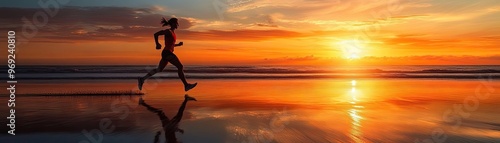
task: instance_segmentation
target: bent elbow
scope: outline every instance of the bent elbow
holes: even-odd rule
[[[161,32],[158,32],[154,33],[154,35],[155,37],[161,35]]]

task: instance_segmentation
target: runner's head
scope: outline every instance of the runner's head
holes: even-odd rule
[[[162,18],[161,22],[162,26],[167,26],[167,25],[174,29],[177,29],[179,25],[178,23],[178,19],[176,18],[172,18],[167,21],[165,18]]]

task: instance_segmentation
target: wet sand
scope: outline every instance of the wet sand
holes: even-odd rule
[[[198,142],[331,142],[359,143],[366,142],[415,142],[429,140],[449,142],[500,142],[500,112],[497,107],[500,102],[500,82],[496,80],[490,82],[479,79],[462,80],[446,79],[284,79],[277,80],[263,79],[224,79],[196,80],[200,84],[188,94],[197,98],[198,102],[189,102],[179,127],[185,130],[184,134],[177,133],[177,138],[185,143]],[[16,136],[0,135],[0,140],[8,142],[38,142],[42,139],[46,142],[92,142],[91,138],[104,142],[134,143],[139,142],[153,142],[156,132],[161,130],[161,123],[157,116],[138,104],[139,95],[105,96],[22,96],[37,93],[81,93],[85,91],[111,91],[136,90],[136,80],[48,80],[46,81],[25,81],[18,84],[16,103]],[[180,80],[156,80],[152,79],[146,83],[143,98],[149,105],[162,109],[168,117],[173,118],[182,102],[184,94]],[[102,130],[102,122],[108,123],[114,129]],[[0,108],[3,116],[8,117],[6,108]],[[2,93],[1,101],[6,101],[7,97]],[[6,124],[8,120],[1,120],[1,124]],[[7,131],[7,127],[2,127],[2,131]]]

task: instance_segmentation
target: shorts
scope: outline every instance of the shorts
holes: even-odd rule
[[[162,60],[170,61],[174,59],[177,59],[177,56],[173,53],[167,50],[163,50],[162,53]]]

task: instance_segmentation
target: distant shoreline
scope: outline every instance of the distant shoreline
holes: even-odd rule
[[[483,65],[474,66],[464,65],[451,65],[447,66],[362,66],[340,67],[321,67],[309,66],[305,67],[283,66],[185,66],[186,77],[192,79],[320,79],[365,78],[435,78],[458,79],[473,79],[483,77],[490,77],[495,79],[500,77],[500,65],[483,66]],[[22,66],[16,67],[16,79],[23,80],[50,80],[73,79],[75,80],[88,79],[94,80],[99,79],[135,79],[143,75],[148,71],[155,68],[154,66],[120,66],[116,65],[108,66]],[[173,79],[177,78],[176,70],[173,66],[169,66],[164,71],[155,76],[156,78],[167,79]],[[7,79],[7,76],[2,76],[0,79]],[[8,70],[3,67],[0,70]]]

